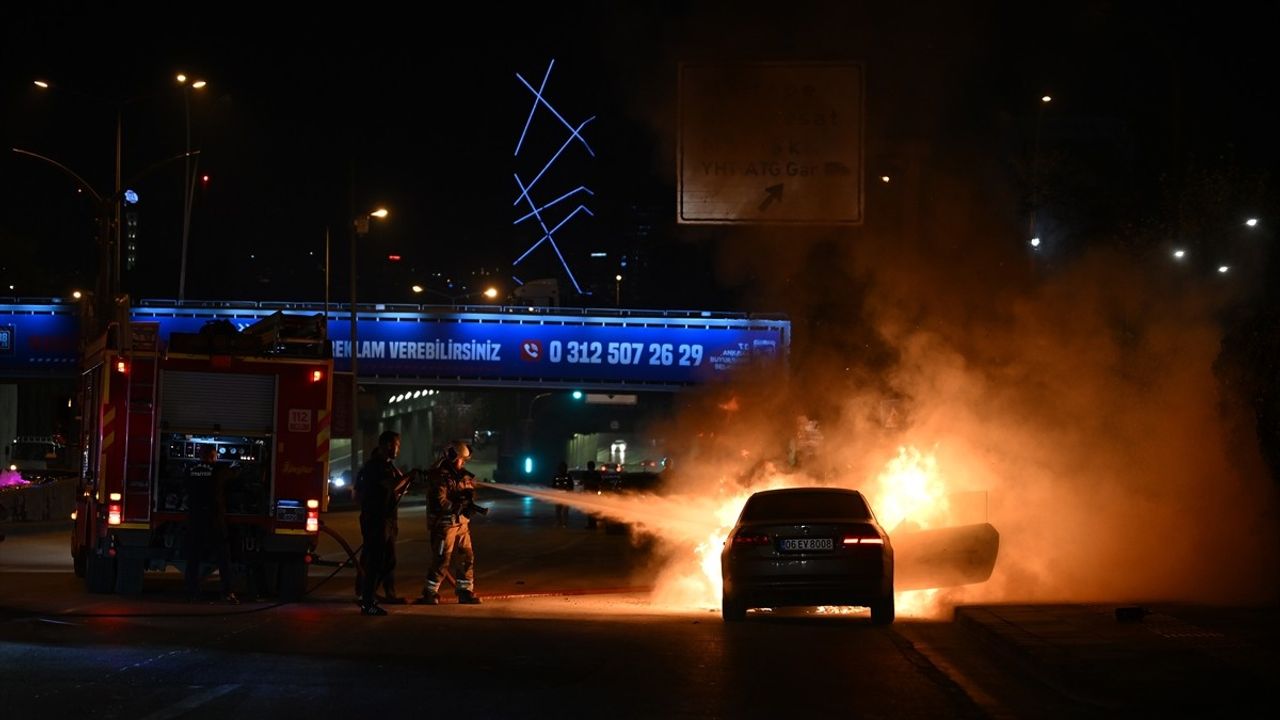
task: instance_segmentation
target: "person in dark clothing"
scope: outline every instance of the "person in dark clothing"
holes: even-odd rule
[[[379,438],[379,444],[361,470],[356,489],[361,506],[360,525],[363,543],[360,561],[362,583],[360,605],[362,614],[373,616],[387,615],[379,603],[376,592],[379,585],[385,585],[394,593],[394,580],[388,582],[395,565],[395,544],[398,527],[396,517],[399,498],[410,482],[410,477],[400,472],[394,464],[401,446],[400,435],[393,431],[384,431]]]
[[[569,473],[568,464],[565,462],[561,462],[558,467],[555,475],[553,476],[551,484],[552,488],[564,491],[571,492],[574,488],[574,483]],[[557,527],[567,527],[570,508],[567,504],[557,503],[556,508],[556,523]]]
[[[586,474],[583,478],[583,491],[589,494],[598,495],[601,491],[601,476],[596,470],[595,461],[588,461],[586,468]],[[596,529],[598,525],[599,517],[598,513],[587,513],[587,520],[586,529]]]
[[[474,512],[488,512],[474,505],[474,474],[462,469],[472,453],[464,442],[455,442],[446,451],[445,455],[428,472],[428,497],[427,518],[433,557],[422,594],[414,604],[439,605],[439,590],[444,578],[448,574],[455,551],[462,554],[462,566],[455,585],[459,604],[482,604],[474,589],[474,567],[475,557],[470,534],[470,519]]]
[[[232,590],[229,543],[226,519],[226,491],[231,473],[231,465],[218,462],[216,445],[209,443],[201,449],[201,462],[191,468],[187,484],[189,513],[184,548],[186,557],[185,582],[188,595],[193,600],[198,599],[202,562],[211,553],[218,568],[223,601],[236,605],[240,602]]]
[[[382,563],[375,589],[380,585],[382,589],[382,596],[375,595],[375,601],[379,604],[407,604],[408,600],[397,592],[394,570],[397,564],[396,546],[398,542],[398,504],[418,474],[416,469],[410,472],[407,476],[392,464],[391,471],[399,480],[391,501],[391,507],[386,517],[386,530],[382,553]],[[356,580],[355,591],[358,603],[363,601],[365,575],[362,562]],[[355,501],[363,506],[361,487],[365,476],[362,470],[358,475],[353,491]],[[381,463],[387,452],[380,446],[371,453],[370,462],[377,460]]]

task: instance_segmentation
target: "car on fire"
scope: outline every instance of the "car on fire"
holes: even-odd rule
[[[723,587],[722,616],[725,622],[744,621],[748,609],[820,606],[862,606],[870,609],[873,624],[891,624],[895,618],[894,589],[894,551],[887,532],[880,526],[864,496],[858,491],[836,488],[808,487],[761,491],[750,496],[726,540],[721,557]]]

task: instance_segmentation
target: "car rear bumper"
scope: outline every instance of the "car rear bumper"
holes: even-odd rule
[[[868,605],[893,595],[893,565],[891,557],[831,558],[817,561],[748,559],[740,558],[726,563],[721,567],[725,594],[751,607],[788,607],[826,605]]]
[[[856,580],[845,578],[815,577],[781,580],[757,579],[745,582],[725,581],[725,593],[750,607],[789,607],[827,605],[857,605],[866,606],[884,599],[892,594],[892,579],[879,577]]]

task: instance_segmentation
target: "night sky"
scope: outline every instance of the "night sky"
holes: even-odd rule
[[[360,245],[360,295],[385,302],[430,302],[407,289],[415,281],[456,296],[474,271],[493,271],[509,292],[512,261],[536,238],[529,226],[513,226],[516,170],[525,177],[564,140],[564,129],[543,112],[536,116],[521,158],[512,153],[532,100],[515,75],[537,82],[555,59],[546,97],[573,123],[595,116],[584,132],[597,157],[572,144],[546,180],[547,194],[587,184],[593,216],[576,218],[558,237],[590,297],[562,296],[566,305],[612,306],[614,272],[626,274],[622,305],[795,312],[790,286],[821,281],[768,261],[772,253],[893,242],[904,226],[903,185],[869,182],[863,228],[692,228],[675,224],[676,70],[680,61],[860,61],[867,69],[866,175],[946,174],[982,188],[982,217],[961,242],[991,245],[1002,262],[1026,254],[1027,169],[1037,112],[1042,112],[1039,159],[1045,266],[1053,269],[1097,244],[1145,252],[1163,242],[1204,244],[1250,215],[1277,222],[1268,175],[1277,155],[1268,49],[1276,17],[1211,4],[1190,12],[1103,2],[972,7],[968,4],[756,3],[680,3],[540,4],[516,11],[493,4],[426,12],[358,5],[340,14],[218,5],[195,17],[137,5],[86,9],[4,10],[0,30],[0,280],[18,296],[49,296],[92,285],[95,255],[92,206],[67,178],[46,164],[6,151],[15,146],[57,159],[104,191],[112,185],[114,106],[123,98],[125,177],[185,150],[183,93],[173,78],[179,70],[210,84],[190,97],[192,145],[209,180],[194,193],[186,292],[188,299],[323,299],[324,229],[334,229],[334,296],[345,297],[349,218],[378,204],[392,212]],[[123,280],[134,297],[176,297],[182,222],[182,163],[175,161],[130,185],[141,195],[138,267]],[[517,272],[527,280],[557,268],[545,247]],[[46,92],[31,85],[36,77],[54,83]]]

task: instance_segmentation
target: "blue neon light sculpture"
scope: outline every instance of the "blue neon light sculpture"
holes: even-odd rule
[[[569,134],[564,141],[531,179],[525,182],[519,172],[513,174],[519,193],[513,203],[513,207],[525,202],[528,211],[520,215],[512,224],[517,225],[530,220],[535,220],[540,230],[539,238],[512,262],[513,269],[544,243],[549,245],[567,274],[575,289],[581,295],[591,294],[582,289],[555,239],[555,234],[582,211],[593,217],[591,210],[580,202],[557,221],[548,217],[548,211],[559,212],[555,207],[561,202],[584,192],[588,198],[594,197],[594,192],[585,186],[580,185],[539,206],[532,196],[534,188],[570,145],[577,141],[593,159],[595,152],[582,134],[583,129],[594,120],[595,115],[575,125],[566,119],[547,99],[545,93],[555,61],[551,59],[539,85],[536,89],[519,73],[515,73],[519,83],[531,93],[533,102],[515,147],[514,157],[519,157],[534,116],[541,106],[562,124]],[[523,284],[513,273],[512,278],[518,285]]]

